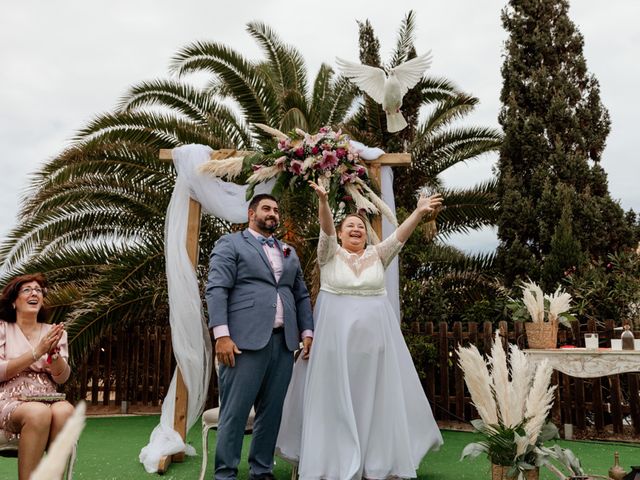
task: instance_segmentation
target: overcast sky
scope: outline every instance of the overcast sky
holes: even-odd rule
[[[500,23],[500,11],[506,2],[498,0],[441,0],[345,1],[327,0],[320,2],[284,0],[219,1],[171,0],[25,0],[4,3],[0,20],[0,146],[2,150],[0,182],[0,240],[15,224],[20,199],[29,183],[29,177],[43,162],[59,153],[82,126],[99,113],[110,110],[131,84],[166,76],[171,56],[180,48],[199,39],[223,42],[255,59],[261,52],[245,30],[247,22],[258,20],[270,25],[286,43],[295,45],[306,59],[310,78],[314,78],[322,61],[333,65],[336,55],[356,61],[358,56],[356,20],[370,19],[380,39],[383,58],[389,58],[402,17],[412,8],[417,14],[416,45],[418,53],[433,50],[432,74],[446,77],[481,100],[477,111],[464,122],[468,125],[498,126],[501,56],[505,34]],[[589,69],[600,81],[602,99],[612,118],[612,128],[603,162],[612,196],[626,209],[640,210],[640,168],[633,142],[640,124],[637,90],[640,67],[636,57],[640,46],[640,0],[614,0],[605,4],[598,0],[573,0],[570,14],[585,38],[585,54]],[[494,157],[486,158],[445,172],[447,186],[466,186],[490,177]],[[486,250],[495,247],[495,233],[485,232],[454,240],[457,245],[468,250]]]

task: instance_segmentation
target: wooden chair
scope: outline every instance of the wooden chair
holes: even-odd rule
[[[8,435],[4,430],[0,430],[0,456],[7,457],[18,457],[18,447],[19,439],[15,438],[12,440],[8,440]],[[73,476],[73,469],[75,464],[77,451],[77,446],[74,445],[72,452],[67,462],[65,480],[72,480]]]
[[[208,444],[208,434],[210,429],[217,428],[219,415],[219,407],[215,407],[204,412],[202,416],[202,465],[199,480],[204,480],[206,471],[209,453]],[[255,414],[254,410],[252,407],[245,429],[245,433],[250,433],[252,431]]]

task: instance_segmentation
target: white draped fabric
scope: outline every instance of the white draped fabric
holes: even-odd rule
[[[233,223],[243,223],[247,221],[248,203],[245,198],[248,187],[224,181],[199,173],[199,166],[211,159],[212,148],[201,145],[186,145],[173,150],[174,165],[178,174],[165,221],[165,255],[173,349],[188,392],[187,431],[191,428],[201,414],[205,403],[212,366],[212,348],[203,312],[197,279],[186,249],[188,213],[190,197],[199,202],[205,212]],[[195,455],[195,449],[185,443],[173,427],[175,406],[176,376],[175,372],[163,402],[160,422],[151,433],[149,444],[140,451],[139,459],[149,473],[157,472],[160,459],[164,456],[184,452],[188,455]],[[386,282],[387,294],[399,319],[399,290],[397,260],[387,269]],[[382,198],[395,212],[392,185],[393,174],[389,167],[382,167]],[[381,149],[371,148],[352,142],[360,151],[360,156],[366,160],[374,160],[384,153]],[[255,194],[271,192],[274,181],[256,186]],[[383,237],[387,237],[395,228],[383,219]]]
[[[212,148],[200,145],[187,145],[173,150],[174,163],[178,175],[165,220],[165,254],[173,350],[188,392],[187,429],[191,428],[202,412],[206,398],[212,365],[212,348],[204,317],[197,279],[186,249],[188,213],[190,197],[198,201],[207,213],[234,223],[247,222],[246,187],[198,174],[198,167],[211,158]],[[184,452],[189,455],[196,455],[193,447],[185,444],[179,434],[173,429],[176,386],[175,372],[163,402],[160,423],[152,432],[149,444],[141,450],[139,459],[149,473],[157,472],[161,456]],[[261,185],[256,189],[256,193],[272,190],[272,185]]]

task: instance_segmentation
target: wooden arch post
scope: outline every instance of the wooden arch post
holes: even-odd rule
[[[188,222],[186,244],[188,255],[194,270],[197,268],[201,217],[201,204],[192,198],[190,198],[188,214]],[[174,428],[181,436],[184,442],[186,440],[187,420],[188,392],[179,367],[177,367],[177,376],[174,418]],[[402,166],[406,167],[411,165],[411,155],[407,153],[398,153],[396,154],[383,154],[377,159],[367,163],[370,178],[379,188],[381,184],[381,166],[387,166],[398,167]],[[161,457],[158,469],[159,474],[165,473],[172,462],[183,462],[185,454],[181,453]],[[240,152],[234,149],[223,149],[212,151],[211,160],[221,160],[240,154],[246,155],[252,152]],[[382,239],[382,218],[379,214],[373,219],[372,226],[378,237]],[[173,161],[172,150],[168,149],[160,149],[159,156],[160,160]]]
[[[195,271],[197,267],[199,252],[199,243],[201,216],[201,203],[190,197],[188,216],[188,220],[186,244],[187,252],[192,265]],[[184,441],[186,440],[187,420],[188,392],[179,367],[176,367],[177,373],[176,391],[174,415],[174,428],[180,435]],[[183,452],[169,456],[162,456],[158,468],[158,473],[162,474],[166,472],[171,462],[183,462],[185,454]],[[216,160],[228,158],[236,154],[238,152],[232,148],[214,151],[211,158]],[[158,157],[162,160],[173,161],[172,150],[168,149],[161,149]]]

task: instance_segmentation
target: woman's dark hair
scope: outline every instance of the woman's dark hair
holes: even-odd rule
[[[366,228],[367,224],[367,220],[362,214],[353,212],[355,213],[350,213],[345,216],[339,223],[337,229],[337,231],[341,231],[342,228],[344,223],[346,222],[348,218],[353,217],[359,218],[363,223]]]
[[[28,274],[15,277],[9,282],[5,286],[0,297],[0,319],[12,323],[16,321],[16,311],[13,305],[20,293],[20,289],[24,283],[37,282],[43,290],[43,296],[46,295],[46,290],[48,283],[44,275],[40,273],[34,274]],[[46,308],[42,307],[37,315],[37,321],[43,323],[47,322],[48,316],[48,312]]]

